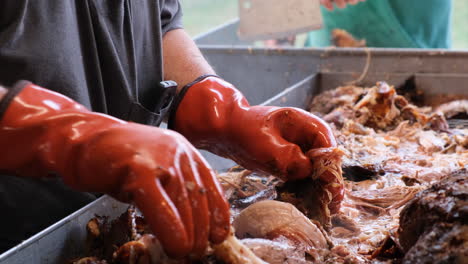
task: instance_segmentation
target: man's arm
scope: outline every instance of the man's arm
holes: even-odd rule
[[[178,91],[187,84],[193,81],[200,76],[206,74],[215,74],[215,72],[205,59],[194,42],[186,32],[182,29],[176,29],[168,32],[163,36],[163,42],[164,79],[171,80],[178,82]]]

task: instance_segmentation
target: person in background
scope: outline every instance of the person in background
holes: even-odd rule
[[[272,39],[264,41],[263,43],[265,47],[274,48],[295,46],[296,42],[296,35],[292,35],[281,39]],[[333,10],[333,9],[335,3],[337,7],[342,8],[346,7],[346,5],[355,5],[360,2],[365,1],[366,0],[320,0],[321,5],[328,9]]]
[[[345,30],[357,39],[363,39],[368,47],[418,48],[442,48],[447,49],[451,47],[451,24],[452,0],[369,0],[363,1],[321,0],[324,23],[324,28],[318,31],[309,32],[305,43],[305,47],[322,47],[331,46],[331,32],[335,29]]]

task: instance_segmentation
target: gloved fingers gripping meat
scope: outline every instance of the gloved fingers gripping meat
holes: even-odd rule
[[[118,131],[117,136],[126,138],[126,142],[133,150],[138,149],[139,153],[131,163],[128,178],[120,190],[123,194],[131,194],[131,198],[143,213],[149,224],[164,247],[170,255],[184,255],[191,253],[202,255],[207,246],[208,236],[210,232],[210,215],[215,214],[220,215],[218,228],[216,233],[218,237],[226,237],[229,218],[227,203],[223,199],[220,190],[216,188],[210,188],[211,196],[217,197],[214,208],[208,208],[207,191],[200,177],[214,177],[213,172],[206,167],[206,163],[202,162],[199,155],[182,136],[170,131],[166,131],[157,138],[152,139],[154,143],[144,143],[144,139],[151,139],[155,134],[153,128],[145,127],[148,133],[140,133],[144,128],[132,129],[124,128],[125,131]],[[119,145],[113,146],[115,140],[112,136],[108,139],[102,138],[99,142],[95,142],[95,147],[91,153],[85,153],[86,156],[107,157],[106,160],[95,159],[86,163],[94,167],[100,166],[104,169],[101,165],[119,159],[119,156],[114,157],[108,151],[121,155]],[[169,154],[155,163],[151,158],[154,154],[162,149]],[[177,147],[168,146],[167,143],[177,138]],[[152,148],[148,150],[143,144]],[[104,176],[104,170],[99,173]],[[124,198],[119,195],[117,197]]]
[[[281,138],[285,141],[284,144],[289,145],[298,146],[297,155],[304,156],[307,161],[311,160],[311,155],[321,160],[325,160],[333,162],[339,161],[339,155],[337,155],[338,159],[329,159],[332,155],[329,154],[331,150],[335,149],[337,145],[335,138],[331,129],[325,122],[316,116],[296,108],[273,108],[269,111],[273,110],[267,119],[272,121],[273,126],[279,131]],[[297,178],[315,177],[314,173],[316,173],[318,168],[317,163],[312,160],[312,165],[311,170],[306,170],[302,172],[296,172]],[[321,159],[319,158],[323,155],[328,156]],[[334,164],[329,164],[329,166],[334,166]],[[328,181],[324,177],[323,180]],[[310,153],[317,153],[315,155]]]
[[[224,196],[220,195],[222,188],[221,186],[215,177],[213,177],[213,172],[206,164],[206,163],[201,156],[199,160],[199,165],[201,168],[199,171],[204,182],[205,189],[207,194],[208,204],[211,209],[210,220],[210,230],[209,237],[211,242],[216,244],[222,242],[225,238],[228,231],[229,233],[229,226],[225,225],[230,222],[229,205],[226,201]]]
[[[310,160],[313,169],[309,177],[301,180],[287,182],[276,187],[279,195],[279,200],[294,204],[303,214],[310,218],[318,221],[327,229],[331,227],[331,215],[338,213],[341,203],[344,198],[344,182],[342,177],[341,162],[341,158],[343,154],[342,150],[336,147],[331,147],[327,148],[317,148],[309,150],[306,154]]]
[[[229,214],[228,205],[222,194],[221,188],[217,185],[214,173],[193,146],[182,136],[175,132],[119,120],[106,115],[91,112],[81,105],[64,96],[28,83],[22,83],[23,89],[11,101],[0,123],[0,146],[5,154],[0,160],[0,169],[21,176],[38,177],[61,176],[66,184],[78,190],[107,193],[121,200],[134,202],[144,214],[148,223],[169,255],[180,257],[191,253],[202,254],[207,245],[210,233],[217,243],[224,239],[229,231]],[[216,219],[216,230],[210,223],[210,218]]]
[[[245,127],[237,132],[235,141],[240,143],[246,154],[232,157],[248,168],[255,169],[271,173],[285,180],[292,180],[310,177],[314,169],[309,158],[305,153],[311,149],[336,146],[336,142],[327,125],[318,118],[299,109],[293,108],[284,108],[264,106],[252,106],[243,118],[246,123],[253,124],[249,127]],[[250,140],[245,141],[240,138],[250,138]],[[256,132],[254,138],[252,135]]]
[[[316,148],[336,147],[336,142],[329,126],[317,117],[298,108],[286,108],[267,106],[250,106],[245,97],[232,85],[214,76],[201,78],[189,86],[185,87],[181,93],[185,97],[179,98],[180,103],[172,115],[169,125],[189,139],[195,146],[206,149],[217,154],[234,160],[247,169],[270,173],[284,180],[293,180],[309,177],[313,169],[305,153],[311,149]]]
[[[208,237],[210,229],[210,210],[208,203],[207,191],[201,177],[201,170],[207,169],[205,163],[201,163],[195,152],[192,160],[187,156],[180,157],[182,165],[178,173],[184,178],[182,179],[178,179],[176,184],[174,186],[174,190],[168,191],[171,195],[171,200],[181,203],[188,202],[187,211],[191,212],[190,216],[182,219],[190,219],[185,221],[187,226],[198,227],[193,230],[192,238],[194,242],[193,251],[197,254],[202,255],[208,244]],[[181,199],[180,196],[186,193],[187,194],[186,199]],[[202,175],[205,176],[212,176],[210,175]]]

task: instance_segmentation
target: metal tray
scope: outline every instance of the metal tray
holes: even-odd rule
[[[203,53],[219,74],[242,90],[252,104],[259,104],[283,106],[307,107],[313,95],[324,90],[334,88],[348,81],[360,79],[359,85],[372,85],[377,81],[383,80],[395,85],[403,84],[407,79],[414,77],[416,86],[430,96],[451,94],[468,95],[468,52],[433,50],[357,49],[315,49],[271,50],[244,48],[227,48],[211,46],[202,48]],[[84,253],[86,231],[85,226],[88,220],[96,214],[114,217],[122,213],[128,207],[107,196],[104,196],[27,240],[0,256],[0,264],[25,263],[63,263]],[[204,153],[212,166],[220,171],[229,168],[233,163],[210,154]]]

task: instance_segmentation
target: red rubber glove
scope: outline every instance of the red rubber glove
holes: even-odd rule
[[[134,201],[169,255],[179,257],[191,253],[202,254],[207,247],[208,239],[215,243],[223,242],[229,231],[229,206],[212,170],[195,148],[182,136],[176,132],[119,120],[105,115],[91,112],[69,98],[28,83],[23,83],[24,89],[13,98],[0,122],[0,148],[3,154],[0,160],[0,170],[14,173],[21,176],[38,177],[47,177],[52,173],[60,175],[65,183],[78,190],[96,192],[104,192],[124,201]]]
[[[250,106],[244,96],[230,84],[215,76],[203,77],[186,87],[179,94],[178,107],[171,117],[169,126],[182,134],[197,147],[205,149],[224,157],[232,159],[247,169],[261,171],[273,174],[285,180],[299,179],[311,176],[322,180],[332,194],[335,207],[331,208],[333,212],[337,211],[344,194],[343,180],[341,174],[341,156],[339,151],[334,151],[337,146],[336,141],[329,126],[319,118],[305,111],[295,108],[284,108],[268,106]],[[322,170],[321,164],[329,162],[336,171]],[[320,162],[311,161],[310,157]]]

